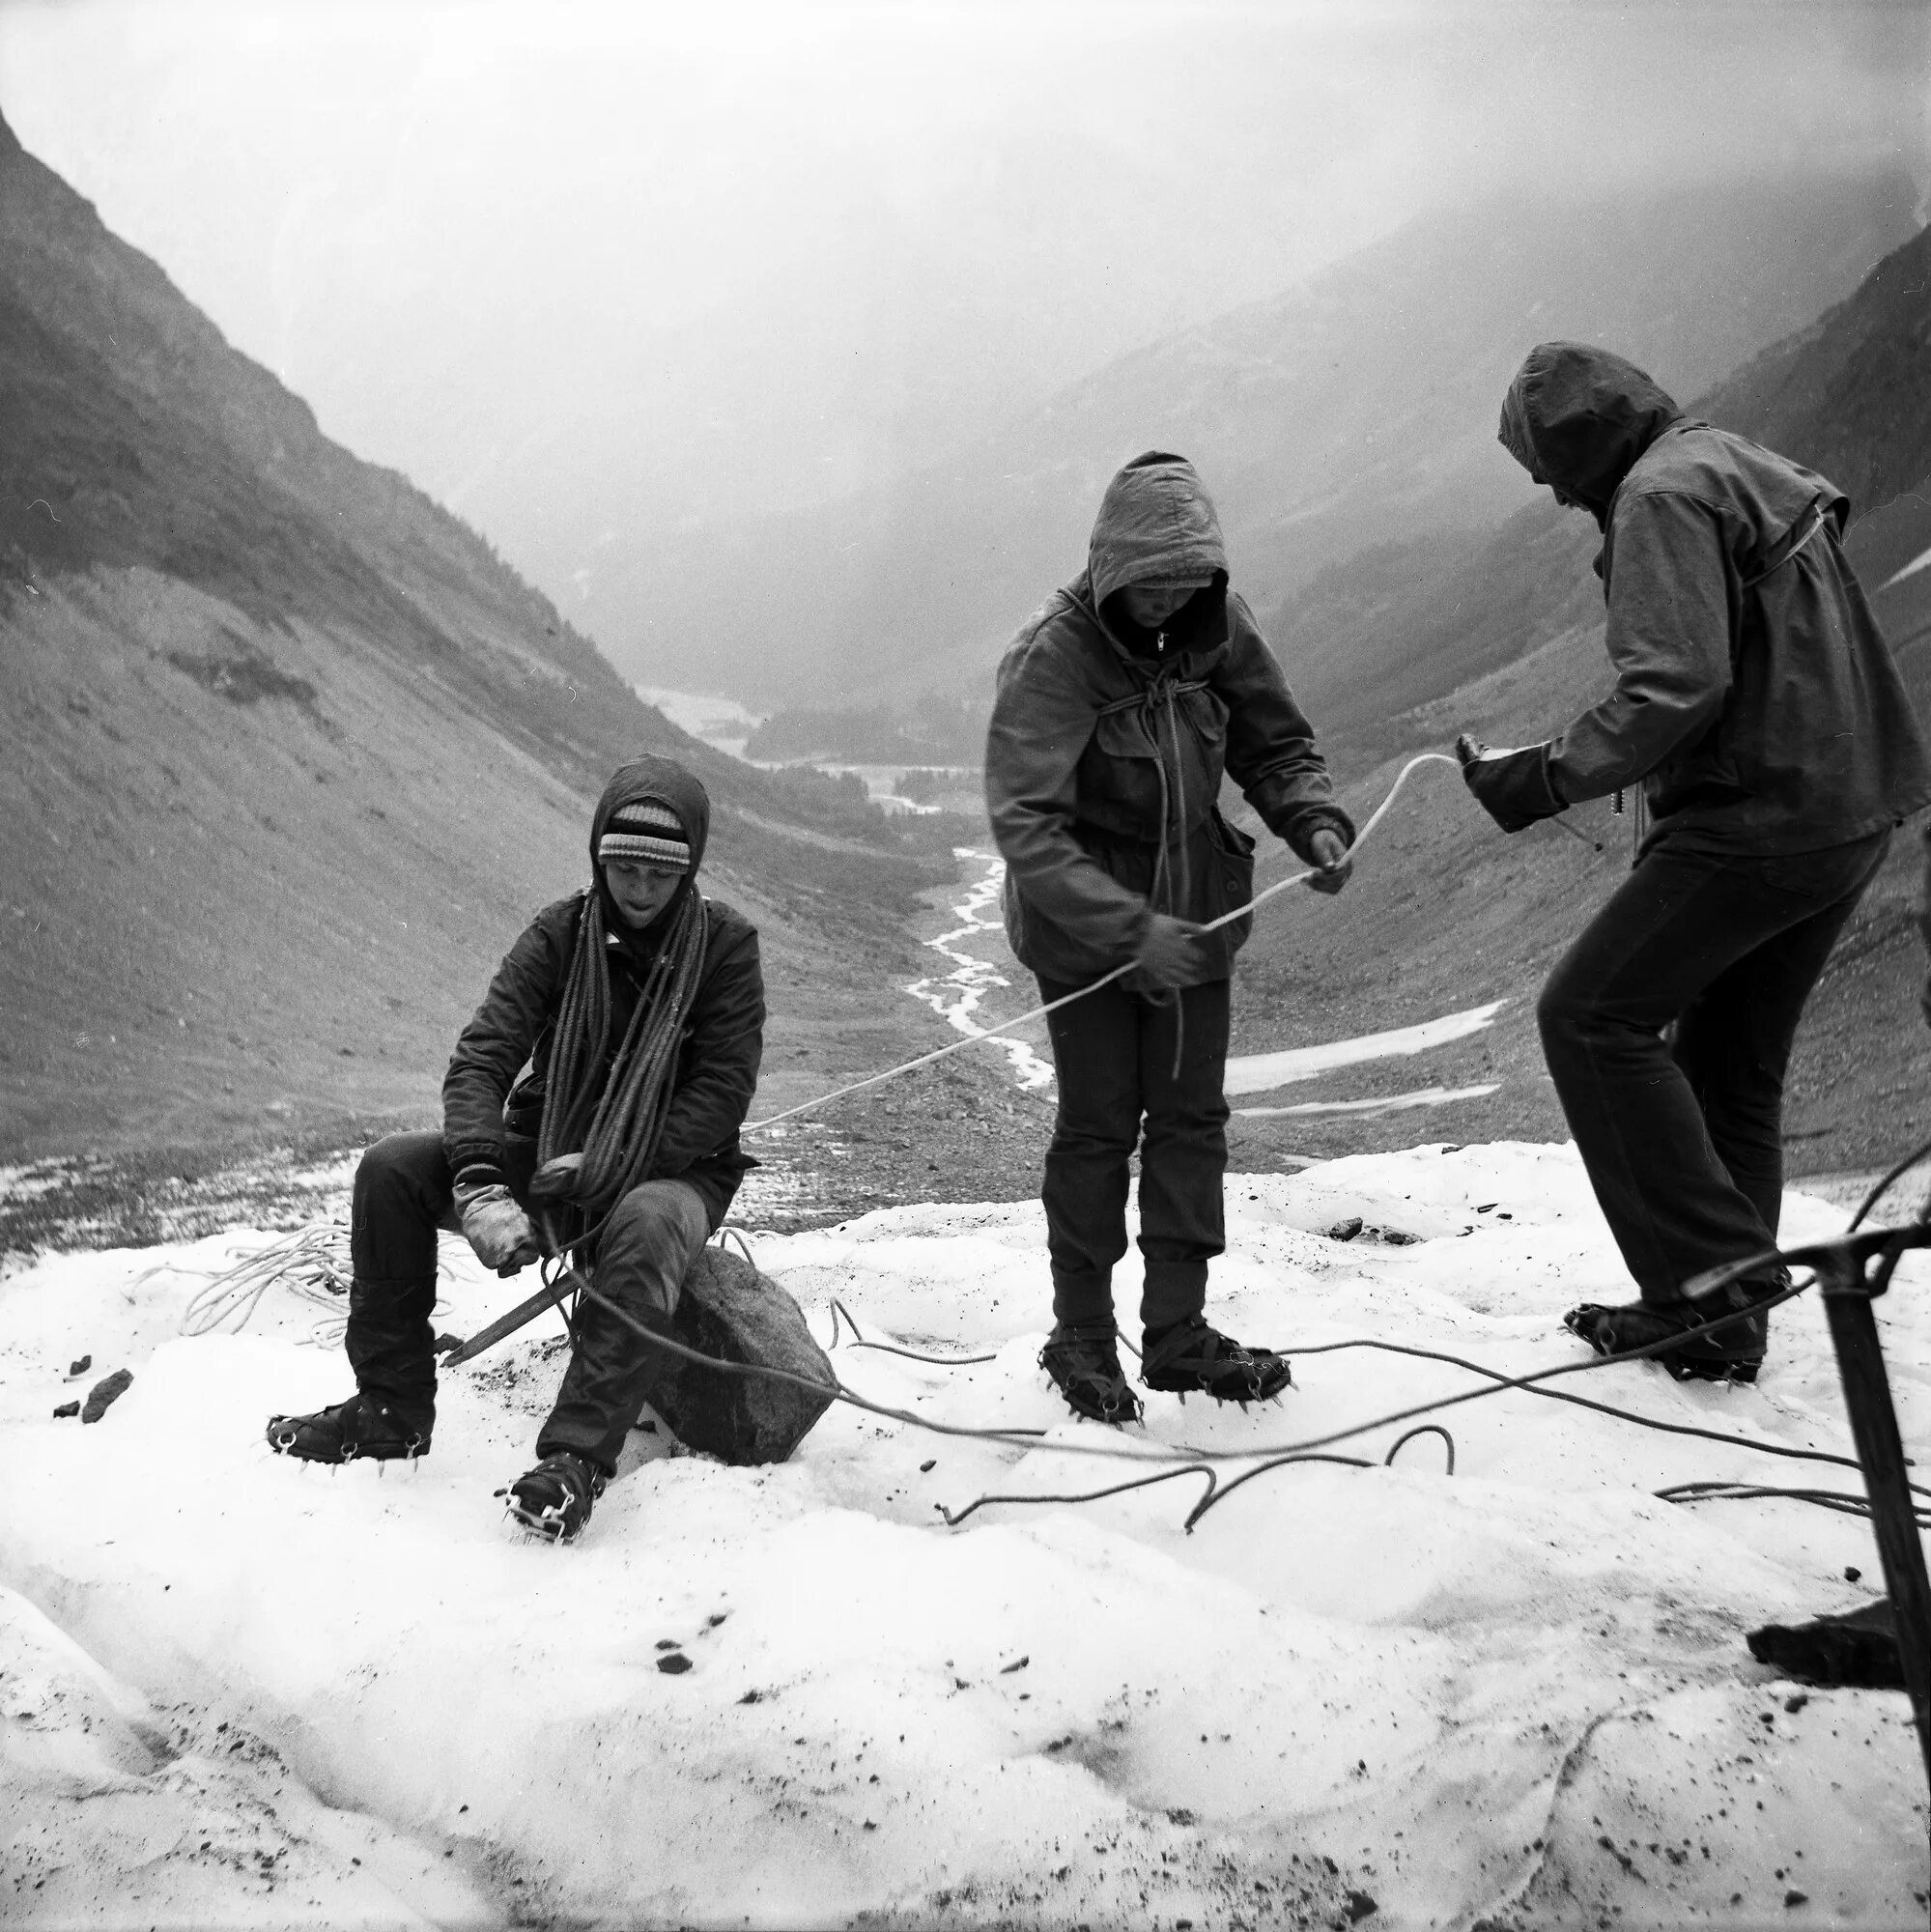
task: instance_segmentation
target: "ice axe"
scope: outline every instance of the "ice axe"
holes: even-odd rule
[[[576,1271],[566,1267],[558,1278],[543,1277],[543,1288],[467,1340],[457,1342],[441,1356],[445,1368],[469,1360],[527,1324],[546,1310],[554,1307],[575,1332],[570,1314],[561,1297],[558,1282],[571,1280]],[[575,1200],[583,1156],[581,1151],[556,1156],[536,1170],[528,1190],[546,1244],[545,1260],[559,1259],[563,1252],[557,1241],[550,1208]]]

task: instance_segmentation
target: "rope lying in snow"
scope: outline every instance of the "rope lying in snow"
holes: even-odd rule
[[[1251,1476],[1302,1460],[1353,1461],[1315,1455],[1339,1442],[1515,1388],[1548,1394],[1539,1384],[1566,1376],[1593,1372],[1642,1359],[1726,1326],[1735,1319],[1733,1312],[1614,1358],[1593,1357],[1513,1378],[1477,1368],[1476,1372],[1494,1377],[1491,1386],[1421,1404],[1296,1443],[1262,1445],[1245,1449],[1219,1449],[1187,1444],[1132,1446],[1115,1441],[1065,1441],[1044,1445],[1045,1430],[951,1425],[868,1400],[851,1389],[835,1374],[831,1382],[761,1364],[730,1362],[704,1354],[649,1328],[571,1270],[561,1278],[650,1345],[701,1367],[734,1375],[765,1378],[805,1389],[880,1416],[941,1435],[1034,1448],[1049,1445],[1051,1452],[1135,1463],[1168,1463],[1179,1465],[1118,1488],[1134,1488],[1191,1467],[1228,1462],[1259,1461],[1260,1465],[1229,1484],[1217,1485],[1189,1518],[1189,1527],[1210,1505]],[[1593,1403],[1582,1404],[1665,1432],[1703,1435],[1735,1448],[1858,1468],[1855,1459],[1666,1424]],[[1757,1305],[1766,1311],[1804,1291],[1807,1281]],[[1453,1457],[1453,1439],[1436,1424],[1410,1431],[1395,1446],[1423,1432],[1442,1435]],[[1402,1345],[1371,1344],[1402,1353]],[[980,1499],[1014,1501],[1044,1500],[1013,1497]],[[1061,1500],[1089,1500],[1094,1497],[1065,1497]]]
[[[740,1128],[741,1134],[760,1133],[795,1117],[908,1073],[1044,1016],[1117,980],[1135,969],[1131,960],[1075,991],[899,1065],[849,1084]],[[1443,753],[1423,753],[1406,762],[1382,801],[1357,834],[1348,852],[1349,859],[1359,852],[1382,822],[1411,774],[1426,763],[1441,763],[1460,771],[1459,759]],[[1205,923],[1203,930],[1211,931],[1248,916],[1274,895],[1319,875],[1321,868],[1311,867],[1288,876],[1258,893],[1249,901]]]
[[[893,1353],[912,1360],[948,1367],[986,1363],[997,1359],[997,1352],[952,1356],[943,1356],[912,1350],[894,1345],[870,1341],[864,1338],[857,1322],[841,1301],[834,1298],[831,1303],[833,1320],[830,1347],[838,1347],[840,1317],[851,1331],[851,1346]]]
[[[137,1288],[160,1273],[210,1272],[210,1279],[190,1299],[181,1318],[179,1333],[195,1338],[232,1324],[231,1333],[246,1327],[267,1290],[279,1285],[329,1311],[327,1319],[317,1323],[310,1340],[318,1346],[332,1346],[340,1341],[347,1321],[342,1310],[351,1280],[348,1229],[335,1221],[316,1220],[283,1236],[218,1271],[182,1269],[178,1264],[163,1264],[147,1269],[129,1285]]]
[[[991,1504],[1078,1503],[1095,1500],[1190,1474],[1206,1476],[1207,1488],[1182,1524],[1189,1535],[1199,1520],[1217,1503],[1251,1479],[1292,1463],[1323,1463],[1362,1468],[1377,1466],[1365,1459],[1319,1452],[1282,1457],[1264,1463],[1222,1484],[1217,1469],[1206,1463],[1190,1463],[1083,1494],[984,1495],[955,1514],[937,1504],[949,1527],[956,1527],[979,1509]],[[1380,1466],[1392,1466],[1402,1447],[1423,1434],[1438,1435],[1446,1446],[1446,1473],[1453,1475],[1456,1454],[1453,1436],[1439,1425],[1426,1424],[1407,1431],[1389,1448]]]

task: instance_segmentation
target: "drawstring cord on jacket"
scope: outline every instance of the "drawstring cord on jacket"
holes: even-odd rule
[[[1178,697],[1205,687],[1205,680],[1186,680],[1158,671],[1140,692],[1103,706],[1097,717],[1136,713],[1153,745],[1159,792],[1159,827],[1149,903],[1152,911],[1172,916],[1190,902],[1191,884],[1189,810],[1185,786]],[[1156,1009],[1171,1007],[1175,1014],[1176,1036],[1171,1077],[1179,1078],[1184,1051],[1184,1020],[1179,989],[1168,986],[1139,995]],[[1178,891],[1172,853],[1178,849]],[[1167,753],[1169,740],[1172,745],[1173,761],[1170,775]]]

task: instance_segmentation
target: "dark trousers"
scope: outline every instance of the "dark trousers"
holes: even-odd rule
[[[436,1297],[437,1230],[458,1231],[450,1176],[440,1132],[393,1134],[369,1149],[358,1166],[353,1197],[352,1238],[353,1280],[346,1347],[358,1388],[389,1404],[402,1419],[426,1431],[433,1421],[436,1380],[431,1317]],[[688,1181],[648,1180],[624,1196],[598,1240],[589,1274],[596,1289],[647,1326],[667,1333],[684,1277],[710,1231],[703,1198]],[[609,1313],[583,1301],[575,1318],[575,1343],[555,1406],[537,1439],[538,1456],[569,1450],[613,1469],[626,1433],[639,1415],[650,1345]],[[525,1207],[535,1144],[512,1139],[504,1160],[512,1192]]]
[[[1810,853],[1774,857],[1718,856],[1653,847],[1592,921],[1549,977],[1537,1009],[1547,1064],[1604,1214],[1645,1301],[1668,1302],[1690,1277],[1774,1244],[1783,1187],[1781,1106],[1786,1065],[1803,1009],[1837,937],[1884,859],[1889,836],[1886,831],[1855,843]]]
[[[1226,1162],[1224,1070],[1229,1033],[1229,982],[1220,980],[1180,990],[1178,998],[1159,1005],[1110,984],[1047,1016],[1058,1084],[1058,1118],[1043,1170],[1042,1202],[1047,1217],[1056,1321],[1065,1327],[1112,1324],[1111,1270],[1127,1249],[1125,1215],[1131,1154],[1140,1146],[1140,1244],[1146,1267],[1141,1316],[1146,1328],[1163,1327],[1202,1312],[1209,1260],[1224,1250],[1222,1182]],[[1061,999],[1074,987],[1040,980],[1045,1000]]]

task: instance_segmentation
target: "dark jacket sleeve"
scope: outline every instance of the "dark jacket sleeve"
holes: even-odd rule
[[[1081,847],[1073,833],[1077,767],[1096,723],[1097,704],[1078,672],[1055,648],[1050,620],[1010,651],[1001,667],[988,731],[985,769],[987,807],[993,833],[1011,880],[1025,900],[1099,955],[1128,960],[1138,956],[1151,915],[1145,898],[1119,883]]]
[[[1570,803],[1600,797],[1638,781],[1716,722],[1731,687],[1731,574],[1718,513],[1692,496],[1647,490],[1617,505],[1605,565],[1607,614],[1605,645],[1618,677],[1614,691],[1550,742],[1548,771],[1561,797]]]
[[[522,934],[500,963],[480,1007],[458,1037],[442,1087],[444,1151],[452,1176],[486,1167],[494,1172],[470,1178],[502,1179],[503,1104],[517,1076],[560,1002],[574,944],[576,900],[549,907]]]
[[[1266,644],[1242,599],[1229,595],[1230,641],[1212,681],[1228,710],[1226,768],[1264,821],[1304,859],[1312,859],[1306,841],[1322,826],[1337,830],[1351,844],[1354,835],[1353,823],[1333,798],[1330,775],[1315,744],[1314,729],[1292,696],[1279,663]]]
[[[707,963],[678,1063],[678,1075],[650,1178],[672,1178],[734,1142],[755,1089],[760,1061],[765,1006],[758,941],[755,929],[740,919],[719,928],[717,956]]]

